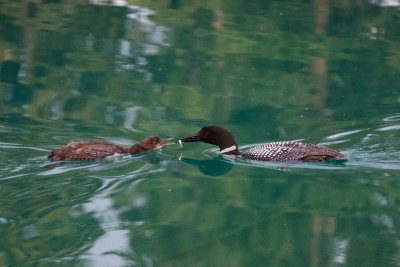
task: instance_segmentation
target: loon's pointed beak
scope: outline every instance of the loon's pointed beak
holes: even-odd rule
[[[202,136],[199,134],[201,133],[197,133],[197,134],[183,138],[179,139],[179,143],[181,146],[182,148],[182,144],[186,142],[193,142],[200,141],[202,140]]]

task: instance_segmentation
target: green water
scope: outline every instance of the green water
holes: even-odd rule
[[[45,0],[31,1],[0,0],[0,266],[278,266],[400,266],[400,1],[269,1],[261,0],[159,1],[143,0],[105,4],[100,1]],[[130,145],[150,135],[179,138],[196,132],[204,125],[223,125],[231,131],[242,148],[267,141],[302,139],[308,142],[323,144],[350,155],[349,161],[343,164],[276,164],[221,158],[214,147],[201,143],[188,143],[181,149],[176,143],[152,153],[88,162],[74,162],[50,166],[46,156],[50,150],[72,140],[95,139]]]

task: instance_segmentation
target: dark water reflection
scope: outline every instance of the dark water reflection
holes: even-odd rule
[[[358,1],[354,2],[304,1],[146,1],[141,2],[88,0],[80,1],[5,1],[0,1],[0,192],[0,266],[399,266],[399,229],[400,109],[400,60],[399,37],[400,21],[398,1]],[[178,138],[197,131],[203,125],[220,124],[231,130],[242,149],[260,142],[297,139],[329,146],[351,156],[344,164],[291,164],[255,162],[220,157],[215,148],[205,144],[186,144],[182,150],[175,144],[152,153],[97,161],[53,164],[45,160],[49,151],[72,140],[99,139],[129,145],[151,134]]]

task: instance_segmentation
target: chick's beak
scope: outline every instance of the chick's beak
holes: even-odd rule
[[[157,148],[161,148],[164,146],[170,145],[175,143],[173,142],[168,142],[170,141],[174,139],[175,138],[163,138],[157,146]]]

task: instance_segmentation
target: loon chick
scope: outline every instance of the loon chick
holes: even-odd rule
[[[202,128],[199,132],[191,136],[186,137],[179,140],[179,143],[200,141],[219,146],[221,155],[229,155],[240,156],[245,159],[265,161],[292,161],[315,162],[334,160],[338,160],[340,161],[347,160],[347,156],[336,151],[322,146],[294,141],[284,141],[267,143],[253,147],[242,152],[239,151],[236,141],[230,132],[224,128],[219,126],[207,126]]]
[[[48,155],[48,159],[52,161],[73,160],[91,160],[100,159],[120,154],[134,154],[160,148],[164,146],[166,142],[171,139],[163,139],[159,137],[155,136],[151,136],[132,146],[130,148],[104,141],[74,141],[67,144],[59,148],[52,150],[50,154]]]

